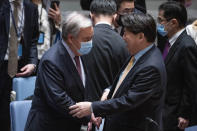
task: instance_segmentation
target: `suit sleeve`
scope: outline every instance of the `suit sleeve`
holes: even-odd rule
[[[85,123],[89,122],[90,117],[85,117],[81,119],[74,118],[70,115],[69,114],[69,107],[75,104],[75,102],[71,97],[67,95],[66,91],[63,89],[65,88],[63,76],[61,72],[52,64],[48,61],[44,61],[42,64],[41,68],[42,72],[40,74],[41,77],[37,77],[41,79],[40,80],[44,95],[46,99],[48,105],[59,113],[60,113],[66,117],[70,117],[70,118],[75,120],[81,123]]]
[[[31,26],[32,30],[30,31],[32,31],[32,35],[31,42],[29,48],[29,52],[28,63],[30,64],[34,64],[36,65],[38,61],[37,45],[38,37],[39,33],[38,20],[38,11],[37,6],[33,6],[32,10],[33,12],[32,24]]]
[[[92,105],[93,111],[96,116],[100,116],[105,117],[103,116],[109,115],[120,112],[122,112],[134,109],[140,106],[147,101],[159,90],[162,90],[158,87],[161,87],[161,80],[159,72],[153,67],[149,67],[145,68],[138,73],[137,72],[136,77],[133,83],[129,88],[127,92],[123,95],[121,97],[108,100],[104,101],[93,102]]]
[[[196,83],[197,73],[197,46],[194,44],[192,44],[196,46],[186,47],[181,58],[181,62],[183,73],[183,77],[184,83],[182,91],[182,98],[179,110],[179,116],[186,118],[190,117],[192,107],[192,103],[195,104],[194,102],[196,98],[195,98],[197,91],[196,86],[197,88],[197,81]]]

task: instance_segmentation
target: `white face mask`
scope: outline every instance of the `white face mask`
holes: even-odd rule
[[[87,42],[81,42],[81,48],[78,50],[77,50],[79,54],[83,55],[87,54],[91,51],[92,47],[92,40],[91,40]]]

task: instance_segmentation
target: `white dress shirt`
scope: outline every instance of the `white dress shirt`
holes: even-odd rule
[[[76,63],[74,59],[75,57],[75,55],[70,48],[66,43],[66,41],[65,43],[63,39],[62,42],[62,43],[68,52],[75,66],[76,66]],[[82,76],[82,82],[85,88],[85,79],[86,81],[85,74],[83,64],[81,60],[81,57],[79,57],[81,70]],[[76,68],[77,70],[77,67]]]
[[[96,22],[95,26],[101,24],[106,24],[111,26],[112,25],[108,22],[104,21],[101,21],[97,23]]]

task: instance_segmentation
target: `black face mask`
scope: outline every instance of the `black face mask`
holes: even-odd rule
[[[121,18],[125,15],[120,14],[119,15],[118,19],[116,19],[116,21],[119,26],[123,26],[123,24]]]
[[[123,14],[118,14],[119,16],[117,20],[116,18],[116,21],[118,25],[123,27],[123,25],[122,20],[121,20],[123,16],[133,13],[142,13],[142,14],[144,13],[140,11],[135,8],[134,9],[132,12],[128,12]]]

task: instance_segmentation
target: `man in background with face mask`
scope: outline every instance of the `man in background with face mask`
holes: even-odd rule
[[[185,129],[188,125],[188,124],[193,122],[192,116],[196,116],[192,110],[196,110],[196,90],[197,84],[196,80],[197,76],[197,47],[193,39],[189,36],[187,34],[185,30],[185,26],[187,21],[187,12],[185,8],[182,4],[175,2],[167,2],[162,4],[159,8],[158,23],[158,31],[162,36],[167,36],[168,40],[164,47],[163,52],[163,58],[165,62],[167,74],[167,86],[165,102],[163,118],[164,122],[164,131],[180,131]]]
[[[121,17],[126,14],[128,14],[134,11],[135,7],[134,4],[134,0],[116,0],[117,6],[117,16],[114,22],[113,23],[117,32],[118,32],[122,37],[124,33],[124,30],[122,26]]]
[[[80,131],[81,123],[87,123],[90,119],[87,117],[80,119],[72,118],[72,116],[68,114],[68,107],[80,101],[84,101],[84,96],[87,85],[87,81],[85,65],[83,63],[80,56],[86,54],[90,52],[92,45],[93,30],[92,23],[90,19],[76,12],[72,12],[72,13],[68,15],[62,26],[62,40],[57,43],[46,52],[42,58],[39,65],[36,83],[36,87],[32,103],[32,105],[27,121],[25,131]]]
[[[124,32],[124,27],[123,27],[121,19],[124,15],[129,14],[133,12],[138,13],[146,13],[146,5],[145,0],[116,0],[117,6],[117,16],[115,20],[114,22],[113,20],[113,23],[116,29],[115,29],[122,37]]]

